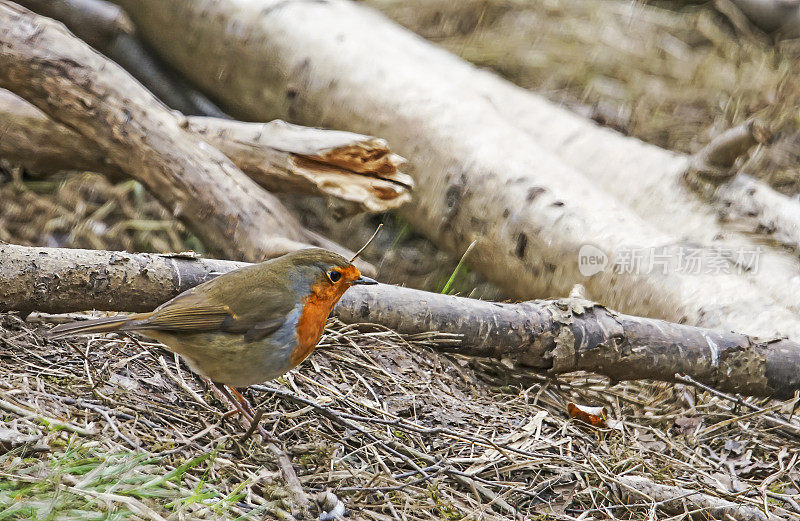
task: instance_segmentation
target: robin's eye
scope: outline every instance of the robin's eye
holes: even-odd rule
[[[336,270],[332,270],[327,273],[327,276],[332,283],[334,283],[338,282],[341,278],[341,273]]]

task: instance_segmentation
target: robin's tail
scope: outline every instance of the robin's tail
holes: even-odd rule
[[[46,336],[51,339],[56,339],[79,334],[97,333],[114,331],[118,330],[128,323],[144,318],[142,314],[134,314],[130,315],[119,315],[83,321],[78,321],[59,325],[50,330]]]

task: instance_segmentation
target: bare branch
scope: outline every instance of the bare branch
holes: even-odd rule
[[[657,505],[659,509],[674,515],[682,515],[689,511],[703,510],[705,516],[715,519],[727,519],[735,521],[778,521],[788,519],[791,513],[779,508],[774,508],[772,513],[766,513],[758,507],[754,505],[750,507],[684,488],[656,483],[647,478],[638,476],[621,476],[616,479],[621,486],[620,490],[624,498],[631,503],[635,503],[644,499]]]
[[[583,370],[597,372],[615,380],[651,379],[676,382],[676,372],[721,390],[757,396],[791,397],[800,386],[800,344],[784,339],[761,340],[735,333],[718,331],[621,314],[581,298],[530,301],[516,304],[488,302],[387,285],[351,288],[334,311],[346,323],[376,323],[419,339],[431,338],[433,347],[462,354],[511,360],[521,365],[556,374]],[[153,309],[166,300],[203,281],[244,265],[240,263],[179,256],[0,245],[0,311],[16,310],[61,313],[93,308],[114,311],[143,311]]]

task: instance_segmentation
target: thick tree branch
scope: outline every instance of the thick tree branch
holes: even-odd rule
[[[309,243],[343,251],[341,247],[305,230],[273,196],[264,191],[242,173],[222,154],[194,135],[183,130],[179,118],[158,102],[151,94],[119,67],[67,32],[62,25],[34,14],[10,2],[2,0],[0,6],[0,84],[38,107],[49,116],[81,134],[106,154],[113,163],[146,186],[210,248],[231,257],[254,261],[303,247]]]
[[[800,388],[800,345],[787,339],[761,340],[734,333],[711,330],[621,314],[581,298],[531,301],[516,304],[488,302],[386,285],[365,288],[355,287],[347,292],[334,312],[346,323],[376,323],[410,335],[435,331],[448,341],[432,343],[442,349],[467,355],[509,359],[519,364],[557,374],[581,370],[603,374],[615,380],[651,379],[674,382],[677,372],[724,391],[760,396],[789,397]],[[243,265],[235,262],[209,260],[183,256],[27,247],[4,245],[0,247],[0,311],[18,310],[63,313],[93,308],[112,311],[144,311],[153,309],[167,299],[203,281]]]
[[[17,3],[37,13],[62,22],[69,30],[123,67],[168,106],[185,114],[221,117],[227,117],[215,104],[204,95],[186,83],[178,74],[168,69],[154,58],[136,37],[132,23],[125,13],[119,7],[104,0],[17,0]]]
[[[397,170],[404,160],[391,153],[385,140],[353,133],[295,126],[277,120],[266,124],[246,123],[216,118],[186,117],[181,124],[222,152],[247,175],[263,187],[273,192],[287,192],[328,197],[345,214],[386,211],[397,208],[409,200],[413,179]],[[87,170],[103,173],[114,177],[127,176],[85,137],[54,121],[20,98],[6,90],[0,88],[0,156],[20,163],[35,171],[47,173],[64,170]]]

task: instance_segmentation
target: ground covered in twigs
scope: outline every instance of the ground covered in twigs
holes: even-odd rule
[[[331,491],[344,502],[349,519],[668,519],[703,518],[719,512],[698,508],[697,497],[673,488],[681,499],[671,503],[631,489],[630,476],[740,504],[739,519],[800,518],[800,423],[789,404],[749,399],[744,404],[684,385],[611,382],[583,375],[553,379],[493,362],[442,355],[432,348],[447,344],[447,338],[404,338],[384,330],[361,331],[332,323],[319,350],[298,369],[248,396],[267,411],[262,421],[281,440],[309,494]],[[256,438],[241,440],[244,429],[235,419],[222,419],[226,407],[172,355],[142,337],[99,336],[52,342],[41,336],[51,318],[0,316],[0,519],[273,519],[283,512],[287,491],[273,457]],[[614,128],[670,149],[693,153],[719,132],[755,114],[776,130],[775,144],[758,150],[748,169],[788,194],[800,192],[797,170],[797,41],[774,46],[761,35],[734,24],[707,6],[668,1],[647,5],[637,2],[475,0],[456,2],[369,0],[412,29],[468,59]],[[73,173],[43,179],[9,165],[0,165],[0,240],[21,244],[143,251],[202,250],[200,243],[134,181],[111,182],[98,175]],[[379,240],[382,279],[438,291],[471,291],[481,280],[461,274],[426,242],[409,240],[410,229],[398,221]],[[605,428],[591,427],[569,417],[570,403],[607,407],[609,419]],[[346,223],[335,224],[336,240],[352,234]]]
[[[624,478],[639,475],[661,484],[675,485],[786,517],[798,516],[800,423],[785,403],[747,400],[770,410],[763,414],[689,386],[660,384],[610,384],[598,378],[582,376],[554,380],[493,362],[443,355],[432,348],[449,340],[432,336],[407,339],[381,329],[361,330],[332,322],[319,349],[297,370],[248,393],[250,400],[267,411],[262,421],[281,441],[308,493],[335,492],[352,519],[668,519],[652,500],[632,492]],[[225,408],[202,382],[171,354],[141,337],[98,336],[55,342],[43,339],[42,332],[53,324],[49,317],[0,315],[0,448],[0,519],[271,519],[282,512],[286,490],[273,458],[256,437],[242,441],[243,428],[233,419],[223,419]],[[608,428],[594,428],[568,417],[569,402],[607,407]],[[795,431],[774,429],[764,416],[780,417],[794,426]]]

